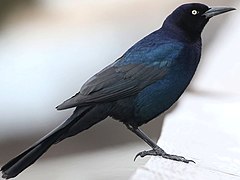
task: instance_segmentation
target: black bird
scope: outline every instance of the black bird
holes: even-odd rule
[[[204,4],[194,3],[182,5],[172,12],[163,23],[162,27],[144,38],[131,47],[124,55],[89,79],[82,87],[78,93],[58,106],[57,109],[61,110],[76,107],[72,115],[58,127],[41,139],[35,143],[19,155],[11,160],[1,168],[2,173],[2,177],[8,179],[16,176],[33,163],[54,144],[58,143],[64,139],[75,135],[89,128],[109,116],[123,123],[130,130],[146,142],[153,150],[140,152],[136,156],[157,155],[169,159],[188,163],[193,161],[180,156],[168,154],[139,129],[139,127],[153,119],[171,107],[179,98],[189,84],[195,72],[199,62],[201,54],[201,34],[204,27],[212,16],[235,10],[234,8],[220,7],[222,8],[210,8]]]

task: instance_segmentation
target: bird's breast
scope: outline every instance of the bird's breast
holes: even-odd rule
[[[195,72],[197,65],[180,65],[175,68],[171,69],[168,73],[164,78],[149,86],[145,88],[136,96],[135,101],[135,113],[137,121],[141,124],[141,120],[144,124],[145,123],[154,118],[165,111],[169,108],[176,102],[187,87],[189,84]]]

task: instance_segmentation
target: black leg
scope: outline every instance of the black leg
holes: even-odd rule
[[[157,148],[159,148],[159,146],[145,134],[141,129],[132,127],[133,126],[127,125],[126,125],[128,129],[132,131],[134,133],[139,137],[145,141],[148,145],[154,149]]]
[[[145,141],[151,148],[152,146],[152,150],[139,152],[135,157],[134,160],[139,156],[141,157],[145,157],[147,155],[158,156],[162,156],[164,158],[187,163],[191,162],[196,163],[192,160],[188,160],[181,156],[173,155],[168,154],[162,149],[153,141],[140,129],[136,127],[132,127],[131,125],[127,125],[126,123],[127,128],[137,135],[139,137]]]

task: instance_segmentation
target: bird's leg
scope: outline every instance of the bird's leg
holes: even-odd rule
[[[192,160],[188,160],[181,156],[174,155],[168,154],[153,141],[140,129],[138,127],[134,127],[126,124],[127,128],[137,135],[139,137],[145,141],[151,148],[152,146],[152,150],[139,152],[135,157],[134,160],[135,162],[135,160],[138,156],[143,157],[147,156],[148,155],[156,156],[160,156],[164,158],[187,163],[191,162],[196,163]]]

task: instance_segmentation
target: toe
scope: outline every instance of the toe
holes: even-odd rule
[[[138,158],[136,157],[140,157],[138,156],[142,157],[146,156],[147,152],[146,154],[146,151],[141,151],[143,152],[140,152],[135,156],[134,161]]]
[[[193,160],[189,160],[185,158],[182,156],[172,155],[168,154],[164,154],[163,156],[162,154],[162,157],[168,159],[182,162],[187,163],[191,162],[195,163]]]

